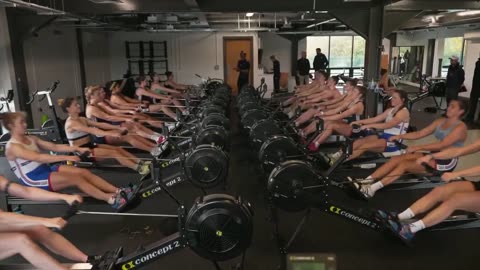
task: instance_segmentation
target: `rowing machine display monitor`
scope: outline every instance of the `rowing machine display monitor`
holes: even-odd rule
[[[223,194],[212,194],[197,198],[187,215],[184,205],[180,205],[178,209],[178,223],[179,231],[167,237],[142,248],[138,251],[122,257],[121,248],[107,253],[110,256],[104,256],[104,260],[92,269],[108,270],[139,269],[165,256],[180,250],[188,246],[201,257],[214,263],[235,258],[243,254],[250,245],[253,233],[253,211],[250,204],[241,198]]]
[[[287,266],[286,270],[336,270],[336,257],[334,254],[316,253],[290,253],[286,255],[287,260],[286,265]]]

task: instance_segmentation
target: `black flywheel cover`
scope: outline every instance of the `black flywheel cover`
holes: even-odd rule
[[[244,128],[249,129],[257,122],[261,120],[266,119],[270,116],[268,114],[265,110],[261,109],[253,109],[255,110],[250,110],[245,112],[242,116],[241,121]]]
[[[269,198],[275,206],[286,211],[293,212],[301,211],[313,205],[318,200],[325,200],[326,183],[322,177],[316,173],[310,164],[306,162],[297,160],[290,160],[282,163],[272,171],[268,179],[267,189]]]
[[[204,128],[211,126],[220,126],[227,130],[231,129],[230,128],[230,122],[228,118],[225,115],[216,113],[213,113],[208,115],[202,120],[201,125],[201,127]]]
[[[225,194],[211,194],[197,199],[187,215],[185,226],[185,232],[190,248],[200,256],[205,259],[213,261],[225,261],[239,256],[250,246],[253,233],[253,212],[249,203],[243,200],[239,197],[236,198]]]
[[[210,188],[216,186],[225,181],[228,174],[228,156],[220,148],[210,145],[198,145],[186,159],[184,165],[185,173],[188,179],[195,185],[201,188]]]
[[[197,134],[195,138],[195,144],[198,145],[211,145],[216,146],[224,150],[227,150],[229,146],[229,138],[228,133],[223,127],[215,126],[208,126],[208,127],[201,129]]]
[[[275,135],[264,142],[261,147],[258,154],[259,162],[260,160],[264,172],[269,173],[277,166],[282,162],[286,161],[290,159],[300,159],[301,151],[292,139],[289,137],[281,135]]]
[[[271,137],[275,135],[282,135],[283,133],[282,129],[280,128],[276,122],[270,119],[263,119],[265,120],[261,120],[254,124],[250,130],[250,138],[252,141],[255,148],[255,149],[259,149],[263,143],[264,142]]]

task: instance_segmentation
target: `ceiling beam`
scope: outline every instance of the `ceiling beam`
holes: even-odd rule
[[[407,11],[410,10],[431,10],[454,9],[480,9],[480,2],[471,0],[403,0],[388,5],[385,7],[387,11],[388,10]]]

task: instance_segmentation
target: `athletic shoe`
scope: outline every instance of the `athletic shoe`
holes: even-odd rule
[[[146,175],[150,173],[150,166],[149,164],[141,163],[143,164],[139,164],[139,166],[137,170],[139,174],[143,176],[144,175]]]
[[[317,152],[319,148],[319,145],[317,143],[314,142],[310,143],[307,147],[307,149],[311,152]]]
[[[112,207],[113,208],[119,212],[126,206],[128,202],[127,195],[122,191],[115,195],[115,200],[113,204],[111,205]]]
[[[374,215],[375,219],[387,226],[390,225],[387,223],[391,220],[397,222],[399,222],[398,217],[397,219],[396,213],[386,211],[382,210],[377,210]]]
[[[168,149],[169,144],[168,141],[167,141],[162,144],[157,146],[156,149],[157,149],[156,152],[157,154],[153,156],[157,157],[161,155],[164,151]]]
[[[411,243],[415,235],[410,229],[410,225],[408,224],[402,225],[401,223],[391,220],[388,221],[390,231],[391,229],[392,233],[405,243],[406,245],[411,246]]]
[[[156,157],[160,155],[161,153],[161,152],[158,147],[154,147],[150,152],[150,154],[154,157]]]
[[[362,198],[366,200],[368,200],[373,196],[371,195],[370,195],[368,191],[370,186],[369,184],[365,185],[363,185],[357,182],[357,181],[350,177],[347,177],[348,182],[349,180],[349,185],[354,192]]]
[[[174,122],[170,123],[164,123],[164,126],[166,126],[169,132],[173,132],[174,131],[181,126],[181,123],[179,122]]]
[[[126,195],[127,196],[127,200],[131,200],[133,198],[140,187],[139,185],[133,185],[133,184],[127,187],[120,188],[121,192],[123,191]]]
[[[373,184],[375,181],[374,179],[370,179],[366,178],[367,179],[356,179],[356,182],[360,184],[365,185]]]
[[[185,116],[190,115],[190,112],[187,110],[186,110],[182,112],[182,115]]]
[[[330,166],[332,166],[334,164],[342,157],[343,153],[342,151],[338,151],[334,153],[327,154],[327,158],[328,156]]]
[[[159,136],[156,141],[157,145],[160,145],[167,141],[167,137],[163,136]]]

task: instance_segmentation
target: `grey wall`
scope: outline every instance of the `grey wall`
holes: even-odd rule
[[[269,70],[273,68],[273,64],[269,57],[274,54],[279,61],[281,68],[281,72],[286,72],[290,73],[291,65],[291,41],[288,40],[274,33],[259,33],[259,38],[260,38],[263,51],[262,64],[265,67]]]
[[[83,32],[83,47],[85,66],[86,84],[89,85],[103,84],[111,79],[110,64],[109,33],[99,33]]]
[[[4,8],[0,8],[0,95],[5,95],[6,91],[13,88],[12,80],[11,79],[12,73],[11,66],[12,68],[11,50],[9,33],[8,28],[7,20]],[[14,109],[13,103],[11,108]],[[4,107],[4,112],[6,109]]]

